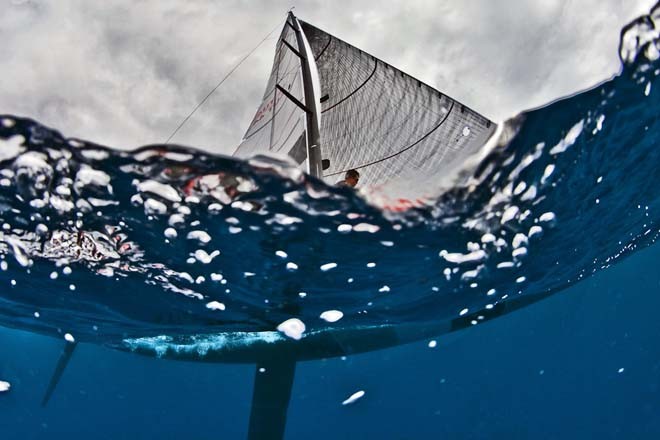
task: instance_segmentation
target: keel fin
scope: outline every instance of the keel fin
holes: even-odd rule
[[[248,436],[248,440],[283,440],[286,426],[287,412],[294,380],[296,361],[292,356],[284,355],[276,359],[269,359],[257,363],[255,371],[255,378]]]
[[[77,344],[76,342],[71,343],[67,342],[61,354],[46,391],[42,401],[42,407],[45,407],[48,403],[64,372],[70,361]]]

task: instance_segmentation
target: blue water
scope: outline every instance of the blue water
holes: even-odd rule
[[[151,146],[129,153],[66,137],[33,121],[8,114],[0,117],[0,224],[0,268],[1,380],[11,383],[11,390],[0,394],[0,422],[10,438],[245,438],[255,366],[222,362],[252,362],[265,353],[315,360],[298,364],[289,412],[287,438],[412,438],[558,438],[656,438],[658,352],[654,297],[660,286],[657,270],[660,211],[660,164],[657,77],[660,71],[651,17],[641,17],[622,33],[622,74],[596,87],[507,121],[516,137],[491,152],[477,167],[464,169],[462,185],[432,188],[436,194],[406,212],[388,210],[379,200],[327,185],[301,173],[287,163],[264,157],[242,162],[182,147]],[[40,401],[63,344],[81,342],[49,406],[42,410]],[[350,406],[341,403],[359,389],[366,395]],[[323,311],[342,317],[332,322],[319,318]]]
[[[373,436],[384,438],[530,438],[659,438],[659,419],[660,321],[656,318],[660,305],[659,247],[655,246],[541,303],[469,330],[455,340],[438,339],[438,347],[431,349],[423,342],[341,359],[300,363],[289,412],[288,438],[355,439]],[[0,418],[4,439],[79,438],[245,438],[252,389],[253,367],[245,365],[205,364],[170,361],[141,357],[90,345],[81,346],[50,405],[45,410],[38,406],[60,348],[59,340],[7,329],[0,333],[2,344],[1,376],[15,387],[0,399]],[[365,397],[348,408],[340,402],[360,388],[366,391]]]

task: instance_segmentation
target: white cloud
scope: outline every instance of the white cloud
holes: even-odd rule
[[[232,66],[281,20],[290,6],[290,1],[142,1],[124,0],[109,2],[7,0],[0,18],[0,57],[3,61],[0,89],[0,112],[32,117],[69,135],[120,148],[130,148],[164,141],[178,124]],[[361,1],[304,1],[295,8],[296,15],[404,70],[488,116],[497,120],[597,83],[618,71],[617,49],[620,27],[652,6],[653,0],[617,1],[599,0],[529,2],[524,0],[490,2],[486,0],[390,2],[373,0]],[[272,63],[275,34],[196,113],[173,141],[222,153],[230,153],[241,137],[259,103]]]

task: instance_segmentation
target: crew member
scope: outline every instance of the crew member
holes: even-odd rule
[[[360,176],[358,171],[354,169],[351,169],[346,172],[344,180],[337,182],[336,186],[341,187],[349,187],[353,188],[357,185]]]

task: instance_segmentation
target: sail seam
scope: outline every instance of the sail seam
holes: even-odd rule
[[[397,152],[388,156],[369,163],[356,166],[349,168],[352,169],[358,169],[367,167],[388,160],[409,150],[418,144],[425,139],[440,127],[446,120],[449,115],[452,111],[454,106],[454,102],[453,101],[451,107],[443,119],[431,130],[422,137],[416,141],[412,144]],[[344,173],[348,170],[340,171],[324,175],[324,177],[328,177]]]
[[[329,36],[328,42],[318,55],[314,58],[316,62],[322,55],[323,55],[325,51],[329,46],[332,41],[332,35],[328,34]]]
[[[352,92],[348,95],[330,107],[322,111],[321,113],[324,113],[334,108],[342,103],[348,99],[361,89],[365,84],[369,82],[375,73],[378,65],[378,63],[375,59],[374,63],[374,67],[371,73],[367,79],[359,86]]]
[[[300,123],[300,117],[296,117],[296,119],[294,119],[295,114],[293,113],[292,112],[284,124],[284,126],[285,130],[288,126],[289,127],[293,120],[294,121],[295,121],[293,128],[297,127]],[[287,135],[284,141],[280,142],[284,135],[284,130],[283,130],[273,144],[274,146],[280,144],[280,143],[284,143],[289,139],[291,134]],[[282,147],[281,144],[276,150],[274,147],[274,152],[275,150],[279,151]]]
[[[300,124],[300,119],[298,119],[295,124],[291,129],[289,133],[282,143],[278,147],[273,149],[274,152],[280,152],[284,147],[293,134]],[[277,143],[274,143],[274,145],[278,145],[276,144],[280,142],[278,138]]]
[[[448,98],[455,102],[455,99],[432,86],[416,78],[412,75],[397,68],[379,58],[369,54],[371,56],[376,60],[380,62],[386,66],[395,70],[407,77],[411,78],[420,83],[424,86],[438,93],[443,94]],[[362,50],[355,46],[329,33],[324,30],[309,23],[305,22],[305,24],[319,31],[331,36],[336,40],[343,44],[357,51],[362,52]],[[486,120],[492,123],[490,119],[480,114],[470,107],[464,104],[460,104],[465,107],[465,109],[480,116]]]
[[[256,129],[250,134],[243,138],[242,141],[249,139],[264,128],[269,125],[269,123],[275,119],[275,118],[281,111],[285,107],[284,104],[279,106],[279,110],[277,107],[278,101],[274,98],[274,102],[275,114],[269,119]],[[272,91],[267,93],[264,97],[267,97],[275,93],[277,89],[276,87],[273,87]],[[285,76],[290,74],[290,72],[285,72],[284,75]],[[248,127],[248,133],[252,128],[253,127]],[[286,102],[284,101],[280,101],[281,103]]]
[[[276,111],[275,115],[272,116],[269,120],[265,121],[263,125],[253,131],[252,133],[242,139],[244,141],[251,138],[256,134],[269,125],[269,124],[280,112],[284,107],[285,106],[280,106],[279,110]]]

